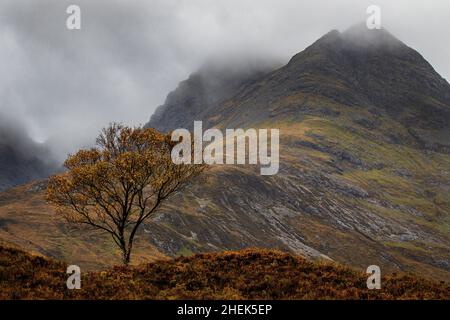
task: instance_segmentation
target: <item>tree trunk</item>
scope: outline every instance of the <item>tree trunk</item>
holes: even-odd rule
[[[126,253],[124,257],[124,263],[127,267],[130,261],[131,254],[133,242],[131,239],[128,244],[128,246],[126,250],[125,251]]]
[[[125,248],[123,248],[122,251],[122,262],[124,266],[128,266],[130,261],[130,251],[129,251]]]

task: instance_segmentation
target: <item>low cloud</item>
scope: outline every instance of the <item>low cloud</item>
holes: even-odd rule
[[[169,91],[176,87],[177,83],[211,59],[220,60],[224,63],[238,63],[245,60],[275,61],[284,62],[331,29],[343,30],[366,18],[366,9],[372,1],[348,0],[333,1],[263,0],[223,0],[219,1],[197,0],[154,0],[150,1],[88,0],[67,1],[63,0],[3,0],[0,5],[0,112],[2,128],[7,128],[12,121],[35,140],[48,143],[53,153],[61,160],[70,152],[93,142],[100,128],[113,121],[119,121],[131,125],[144,124]],[[382,9],[382,24],[392,33],[423,54],[444,77],[450,78],[448,59],[450,55],[450,43],[446,40],[444,32],[450,29],[450,2],[443,0],[422,2],[401,0],[395,2],[384,0],[377,3]],[[70,31],[65,28],[66,8],[71,4],[80,5],[82,14],[82,30]]]

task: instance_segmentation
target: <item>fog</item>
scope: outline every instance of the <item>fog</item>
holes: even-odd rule
[[[92,143],[101,127],[113,121],[134,125],[145,124],[158,105],[162,104],[168,92],[174,89],[180,81],[199,68],[207,61],[218,61],[222,64],[237,64],[245,66],[247,61],[275,61],[281,64],[332,29],[343,30],[367,18],[366,8],[374,2],[361,0],[322,1],[279,0],[140,0],[70,0],[1,0],[0,8],[0,127],[15,128],[22,132],[20,137],[31,136],[35,141],[44,142],[51,148],[51,154],[62,160],[68,153]],[[450,28],[450,2],[445,0],[426,1],[377,1],[382,11],[382,25],[398,38],[421,53],[444,78],[450,78],[450,44],[447,33]],[[81,30],[67,30],[66,25],[66,9],[71,3],[81,7]]]
[[[5,110],[0,110],[0,160],[3,160],[8,158],[19,159],[22,161],[35,160],[40,160],[50,170],[57,169],[61,163],[56,163],[54,157],[49,157],[49,147],[44,143],[36,143],[29,135],[21,120],[22,119],[15,119],[9,115],[2,112]],[[1,154],[4,152],[8,152],[8,154]]]

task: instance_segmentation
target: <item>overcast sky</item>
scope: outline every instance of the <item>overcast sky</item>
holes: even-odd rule
[[[382,8],[382,25],[401,40],[421,53],[443,77],[450,79],[450,0],[413,1],[409,0],[368,1],[362,0],[183,0],[70,0],[0,0],[0,127],[5,118],[23,128],[37,141],[50,140],[54,152],[63,157],[65,153],[93,142],[100,128],[113,120],[132,125],[144,124],[158,105],[162,104],[168,92],[211,57],[227,60],[228,56],[248,58],[273,58],[286,62],[292,56],[332,29],[344,30],[354,24],[367,19],[366,8],[373,3]],[[81,30],[70,31],[66,27],[66,9],[71,3],[81,6]]]

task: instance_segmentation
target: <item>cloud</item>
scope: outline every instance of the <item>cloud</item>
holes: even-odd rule
[[[291,56],[300,51],[331,29],[345,29],[353,24],[366,19],[366,8],[373,3],[364,0],[316,1],[282,0],[154,0],[150,1],[88,0],[21,0],[3,0],[0,6],[0,115],[7,115],[19,122],[36,141],[49,141],[53,152],[61,159],[68,153],[92,143],[100,128],[112,121],[119,121],[132,125],[144,124],[169,91],[211,57],[235,63],[238,56],[242,59],[269,59],[286,62]],[[423,54],[443,77],[450,78],[450,44],[445,37],[445,31],[450,29],[450,2],[443,0],[422,2],[405,0],[393,1],[383,0],[376,3],[382,7],[382,24],[392,33]],[[81,6],[82,30],[70,31],[65,28],[66,9],[71,3]]]
[[[19,159],[22,161],[38,161],[44,164],[49,171],[58,166],[53,157],[49,153],[49,148],[44,144],[36,143],[28,134],[26,128],[19,119],[16,119],[0,111],[0,166],[4,160],[10,158],[15,159]],[[1,154],[6,151],[6,154]],[[18,165],[16,162],[14,165]]]

